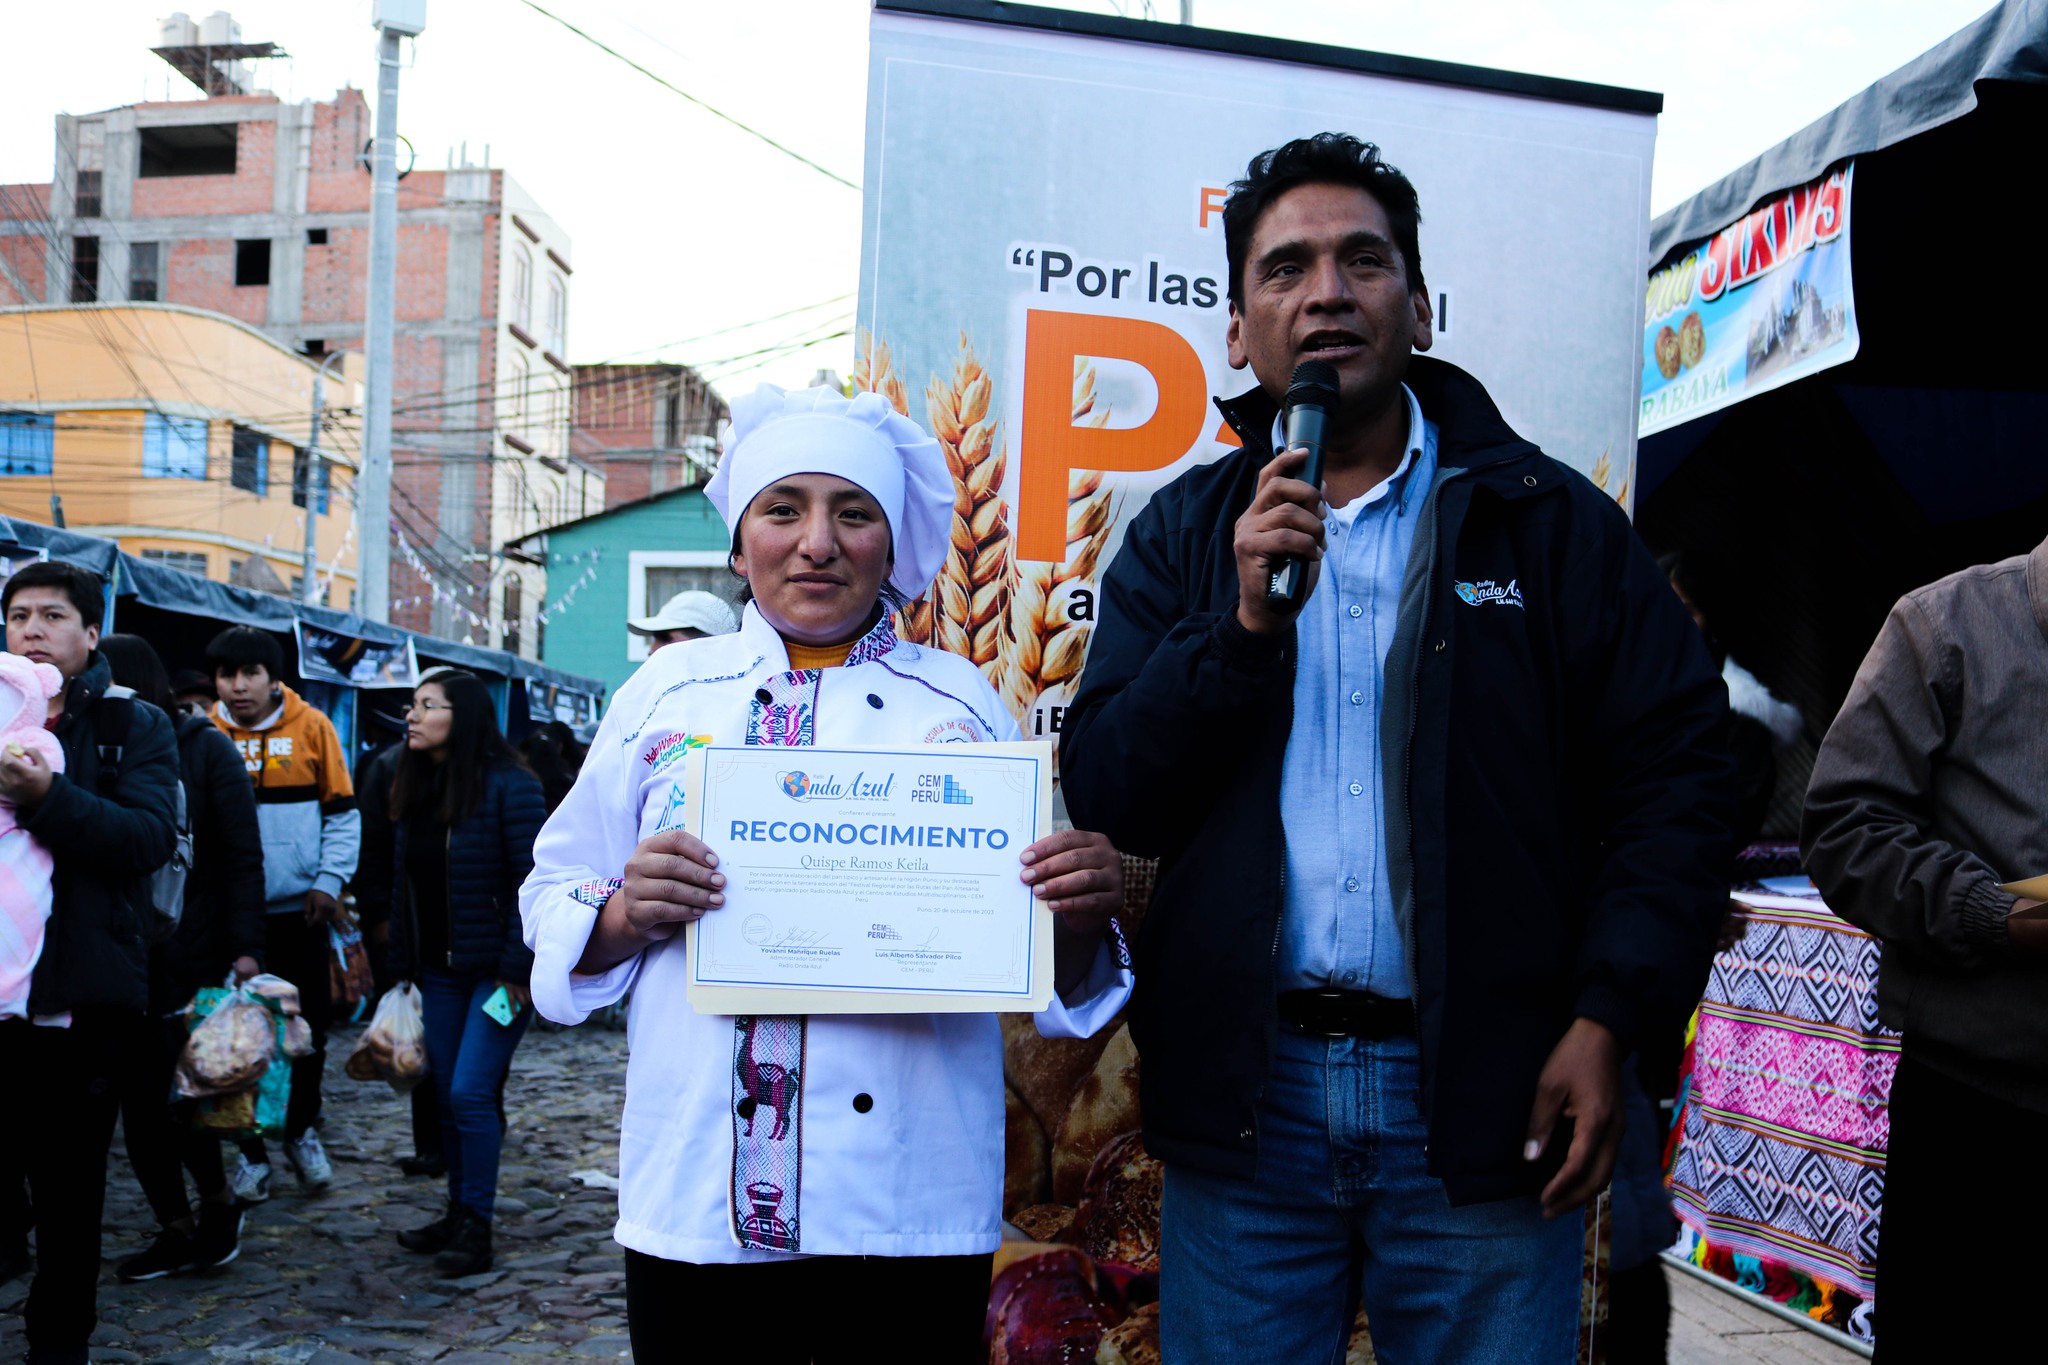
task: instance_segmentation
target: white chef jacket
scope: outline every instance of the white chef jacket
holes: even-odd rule
[[[597,976],[574,975],[600,908],[638,842],[660,826],[685,736],[743,744],[756,691],[791,667],[777,631],[749,604],[739,632],[662,648],[619,690],[593,742],[576,785],[540,833],[520,900],[526,942],[535,951],[531,998],[542,1016],[572,1025],[632,990],[626,1098],[621,1126],[619,1243],[648,1255],[692,1263],[773,1261],[789,1253],[741,1247],[732,1225],[734,1018],[697,1014],[688,1002],[682,933]],[[1004,1100],[1000,1028],[989,1013],[810,1017],[801,1074],[801,1249],[804,1254],[925,1256],[986,1253],[997,1246],[1004,1167]],[[895,640],[886,617],[817,686],[813,744],[891,745],[1020,739],[1019,728],[976,666],[961,657]],[[1106,940],[1084,982],[1035,1017],[1045,1037],[1087,1037],[1121,1009],[1133,985],[1128,966]]]

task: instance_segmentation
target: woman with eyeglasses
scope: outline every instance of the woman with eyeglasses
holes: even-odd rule
[[[504,739],[486,683],[471,673],[447,670],[420,684],[406,716],[406,737],[389,794],[389,824],[376,823],[364,849],[365,882],[390,887],[392,974],[419,982],[432,1084],[436,1087],[449,1192],[447,1212],[433,1223],[397,1234],[406,1250],[436,1254],[435,1272],[449,1278],[482,1272],[493,1264],[491,1228],[503,1131],[498,1098],[516,1048],[531,1018],[529,989],[532,955],[522,941],[517,891],[532,866],[533,842],[547,814],[541,784]]]

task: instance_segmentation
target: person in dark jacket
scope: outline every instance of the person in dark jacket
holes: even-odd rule
[[[110,634],[100,642],[116,681],[173,718],[193,851],[178,928],[172,938],[151,947],[148,1017],[131,1058],[121,1097],[122,1122],[130,1163],[160,1226],[152,1246],[118,1263],[115,1273],[126,1282],[144,1281],[187,1270],[218,1267],[236,1259],[244,1214],[228,1183],[219,1139],[180,1124],[166,1098],[189,1032],[183,1013],[201,986],[220,986],[229,974],[243,981],[259,973],[264,949],[263,858],[254,797],[238,751],[208,718],[179,709],[157,652],[138,635]],[[196,1220],[183,1181],[188,1170],[201,1199]]]
[[[1142,932],[1132,1013],[1147,1151],[1164,1161],[1161,1345],[1176,1363],[1338,1358],[1362,1295],[1376,1345],[1390,1358],[1453,1362],[1573,1360],[1580,1294],[1581,1219],[1571,1214],[1607,1182],[1620,1132],[1619,1061],[1636,1047],[1676,1036],[1705,981],[1725,900],[1733,772],[1720,740],[1727,702],[1700,637],[1616,503],[1512,431],[1472,375],[1416,355],[1432,343],[1414,187],[1368,143],[1329,133],[1256,156],[1225,207],[1232,364],[1253,369],[1259,387],[1219,405],[1244,450],[1178,477],[1133,520],[1103,582],[1102,615],[1062,740],[1063,791],[1074,822],[1163,863]],[[1281,398],[1304,360],[1332,365],[1341,390],[1321,489],[1298,479],[1305,451],[1276,452]],[[1308,564],[1311,591],[1298,617],[1268,602],[1269,578],[1290,557]]]
[[[0,1129],[0,1170],[26,1171],[37,1225],[37,1269],[24,1310],[29,1360],[37,1365],[85,1365],[94,1328],[107,1164],[125,1051],[140,1026],[150,997],[146,929],[154,915],[147,879],[173,854],[178,761],[171,725],[164,715],[116,688],[98,647],[106,593],[98,575],[60,562],[27,565],[0,588],[9,652],[57,667],[67,683],[49,705],[49,725],[64,750],[65,772],[55,773],[32,752],[0,752],[0,793],[14,805],[18,821],[55,859],[52,909],[22,1015],[0,1020],[0,1050],[13,1091],[30,1107]]]
[[[419,684],[389,798],[393,974],[417,980],[421,986],[430,1067],[441,1116],[441,1152],[448,1168],[449,1206],[441,1219],[398,1235],[407,1250],[436,1253],[436,1272],[453,1278],[486,1270],[492,1263],[491,1225],[503,1128],[498,1097],[515,1050],[531,1019],[529,988],[532,954],[523,941],[517,893],[532,865],[533,843],[546,817],[541,784],[521,763],[499,730],[489,689],[474,674],[451,670]]]

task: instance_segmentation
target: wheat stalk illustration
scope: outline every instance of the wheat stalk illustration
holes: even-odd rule
[[[1001,670],[990,677],[1014,712],[1022,717],[1044,692],[1073,682],[1081,671],[1090,631],[1089,623],[1070,620],[1068,610],[1073,587],[1094,578],[1114,520],[1115,500],[1100,471],[1076,470],[1069,474],[1066,550],[1060,564],[1037,562],[1018,565],[1006,618]],[[1093,364],[1076,358],[1071,420],[1078,426],[1102,427],[1110,416],[1107,406],[1097,404]]]
[[[909,416],[907,390],[901,378],[894,373],[892,357],[886,342],[878,341],[866,328],[858,332],[856,361],[853,368],[851,382],[855,390],[881,392],[899,413]]]
[[[963,334],[951,377],[933,376],[926,391],[928,424],[944,452],[955,481],[955,512],[947,558],[934,586],[937,601],[936,644],[989,670],[997,663],[1004,609],[1007,605],[1012,576],[1007,505],[1001,494],[1007,454],[996,440],[997,419],[990,411],[994,383],[976,356],[969,338]]]

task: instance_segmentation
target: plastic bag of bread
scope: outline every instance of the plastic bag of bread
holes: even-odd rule
[[[356,1080],[386,1080],[399,1094],[408,1093],[428,1075],[420,992],[409,982],[399,982],[380,1000],[374,1016],[345,1063],[345,1073]]]
[[[242,987],[230,991],[192,1030],[176,1069],[174,1087],[177,1097],[192,1099],[251,1090],[263,1079],[277,1050],[276,1018],[267,1004]]]
[[[288,1018],[298,1017],[301,1013],[298,987],[288,981],[271,973],[262,973],[248,979],[243,985],[250,993],[276,1002],[281,1013]]]

